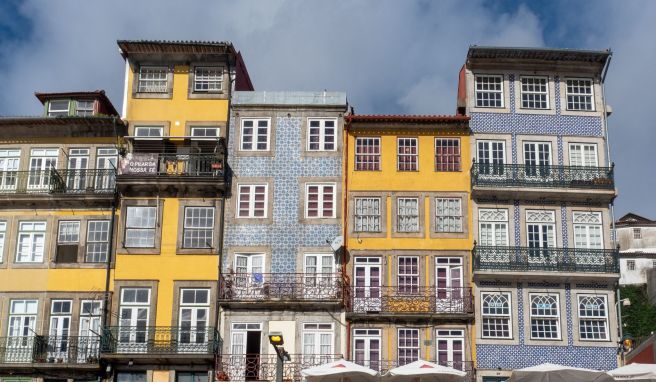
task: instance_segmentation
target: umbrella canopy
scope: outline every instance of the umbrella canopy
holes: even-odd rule
[[[546,363],[540,365],[514,370],[507,382],[614,382],[613,378],[606,372],[588,369],[568,367],[566,366]]]
[[[464,382],[467,374],[463,371],[448,367],[439,365],[421,360],[420,360],[392,369],[384,376],[385,381],[390,382],[409,382],[414,380],[427,381],[452,382]]]
[[[645,381],[656,382],[656,364],[645,364],[633,363],[607,372],[618,381]]]
[[[306,377],[306,382],[340,382],[349,379],[359,382],[374,382],[377,380],[378,372],[360,365],[344,360],[339,360],[337,361],[328,363],[306,369],[301,370],[302,376]]]

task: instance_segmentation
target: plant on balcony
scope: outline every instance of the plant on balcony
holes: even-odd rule
[[[228,381],[230,380],[229,376],[226,372],[222,371],[218,371],[216,375],[217,380],[220,381]]]

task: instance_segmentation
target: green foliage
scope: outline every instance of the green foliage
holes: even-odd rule
[[[622,306],[622,315],[624,326],[623,335],[629,335],[636,339],[642,338],[648,336],[651,332],[656,331],[656,306],[650,304],[649,302],[645,285],[638,285],[634,286],[627,286],[620,288],[620,293],[621,299],[629,298],[630,302],[630,306]]]

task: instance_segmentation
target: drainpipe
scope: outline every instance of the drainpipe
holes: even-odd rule
[[[101,327],[103,328],[109,325],[109,303],[111,268],[112,256],[115,238],[114,239],[115,216],[118,200],[118,192],[116,182],[116,169],[115,167],[114,188],[114,198],[112,202],[111,209],[110,225],[108,234],[109,239],[106,266],[106,276],[105,291],[103,305],[103,321]],[[113,120],[114,131],[116,132],[116,116]]]
[[[346,115],[344,126],[344,140],[343,169],[344,179],[343,202],[343,226],[344,248],[342,255],[342,275],[343,281],[348,280],[347,275],[347,268],[346,264],[348,245],[348,239],[347,235],[348,231],[348,180],[348,164],[349,152],[348,148],[349,136],[350,119]],[[346,336],[346,351],[345,358],[350,358],[351,332],[351,328],[350,321],[347,319],[346,326],[347,331]],[[344,284],[344,298],[350,298],[350,285]],[[346,307],[350,300],[343,305]],[[347,114],[348,112],[348,104],[347,106]]]

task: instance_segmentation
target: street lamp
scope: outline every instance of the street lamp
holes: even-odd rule
[[[618,298],[615,304],[618,316],[619,336],[619,343],[618,348],[620,355],[622,366],[624,365],[624,353],[625,339],[623,333],[622,310],[622,306],[631,306],[630,298],[620,299],[620,291],[618,288],[617,293]]]
[[[273,346],[277,356],[276,371],[276,382],[282,382],[283,378],[283,369],[285,360],[290,361],[291,359],[288,352],[281,346],[284,345],[284,340],[283,336],[281,332],[270,332],[268,336],[271,345]]]

